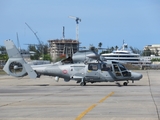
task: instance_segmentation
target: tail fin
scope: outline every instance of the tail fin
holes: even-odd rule
[[[7,52],[9,58],[3,69],[6,73],[12,76],[19,77],[20,77],[24,76],[28,74],[30,78],[31,78],[35,79],[37,76],[37,75],[33,69],[32,70],[31,66],[26,63],[18,50],[14,44],[13,41],[9,40],[6,40],[5,43],[6,48]]]
[[[13,41],[9,40],[5,40],[4,42],[6,47],[7,53],[9,58],[22,58],[21,54],[20,53],[14,44]]]

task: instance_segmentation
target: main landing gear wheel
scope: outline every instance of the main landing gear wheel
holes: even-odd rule
[[[80,84],[81,86],[85,86],[86,84],[86,82],[81,82]]]
[[[126,86],[129,84],[126,82],[124,82],[123,85]]]

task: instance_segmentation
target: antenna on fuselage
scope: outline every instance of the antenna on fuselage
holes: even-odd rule
[[[17,39],[18,50],[20,51],[21,49],[19,40],[18,33],[16,33]]]

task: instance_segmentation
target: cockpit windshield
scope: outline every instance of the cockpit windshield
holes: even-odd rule
[[[131,77],[131,75],[130,71],[127,70],[124,65],[120,64],[114,64],[113,66],[114,72],[117,78],[118,77],[123,77],[121,76],[126,77]]]
[[[119,63],[119,67],[121,71],[126,71],[127,70],[124,65],[120,64]]]

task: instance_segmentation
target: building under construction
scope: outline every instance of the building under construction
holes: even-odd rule
[[[52,59],[54,63],[57,59],[58,58],[62,56],[72,56],[72,53],[73,55],[76,51],[77,52],[79,45],[80,44],[79,41],[70,39],[56,39],[54,40],[48,40],[49,44],[49,52],[52,58]]]

